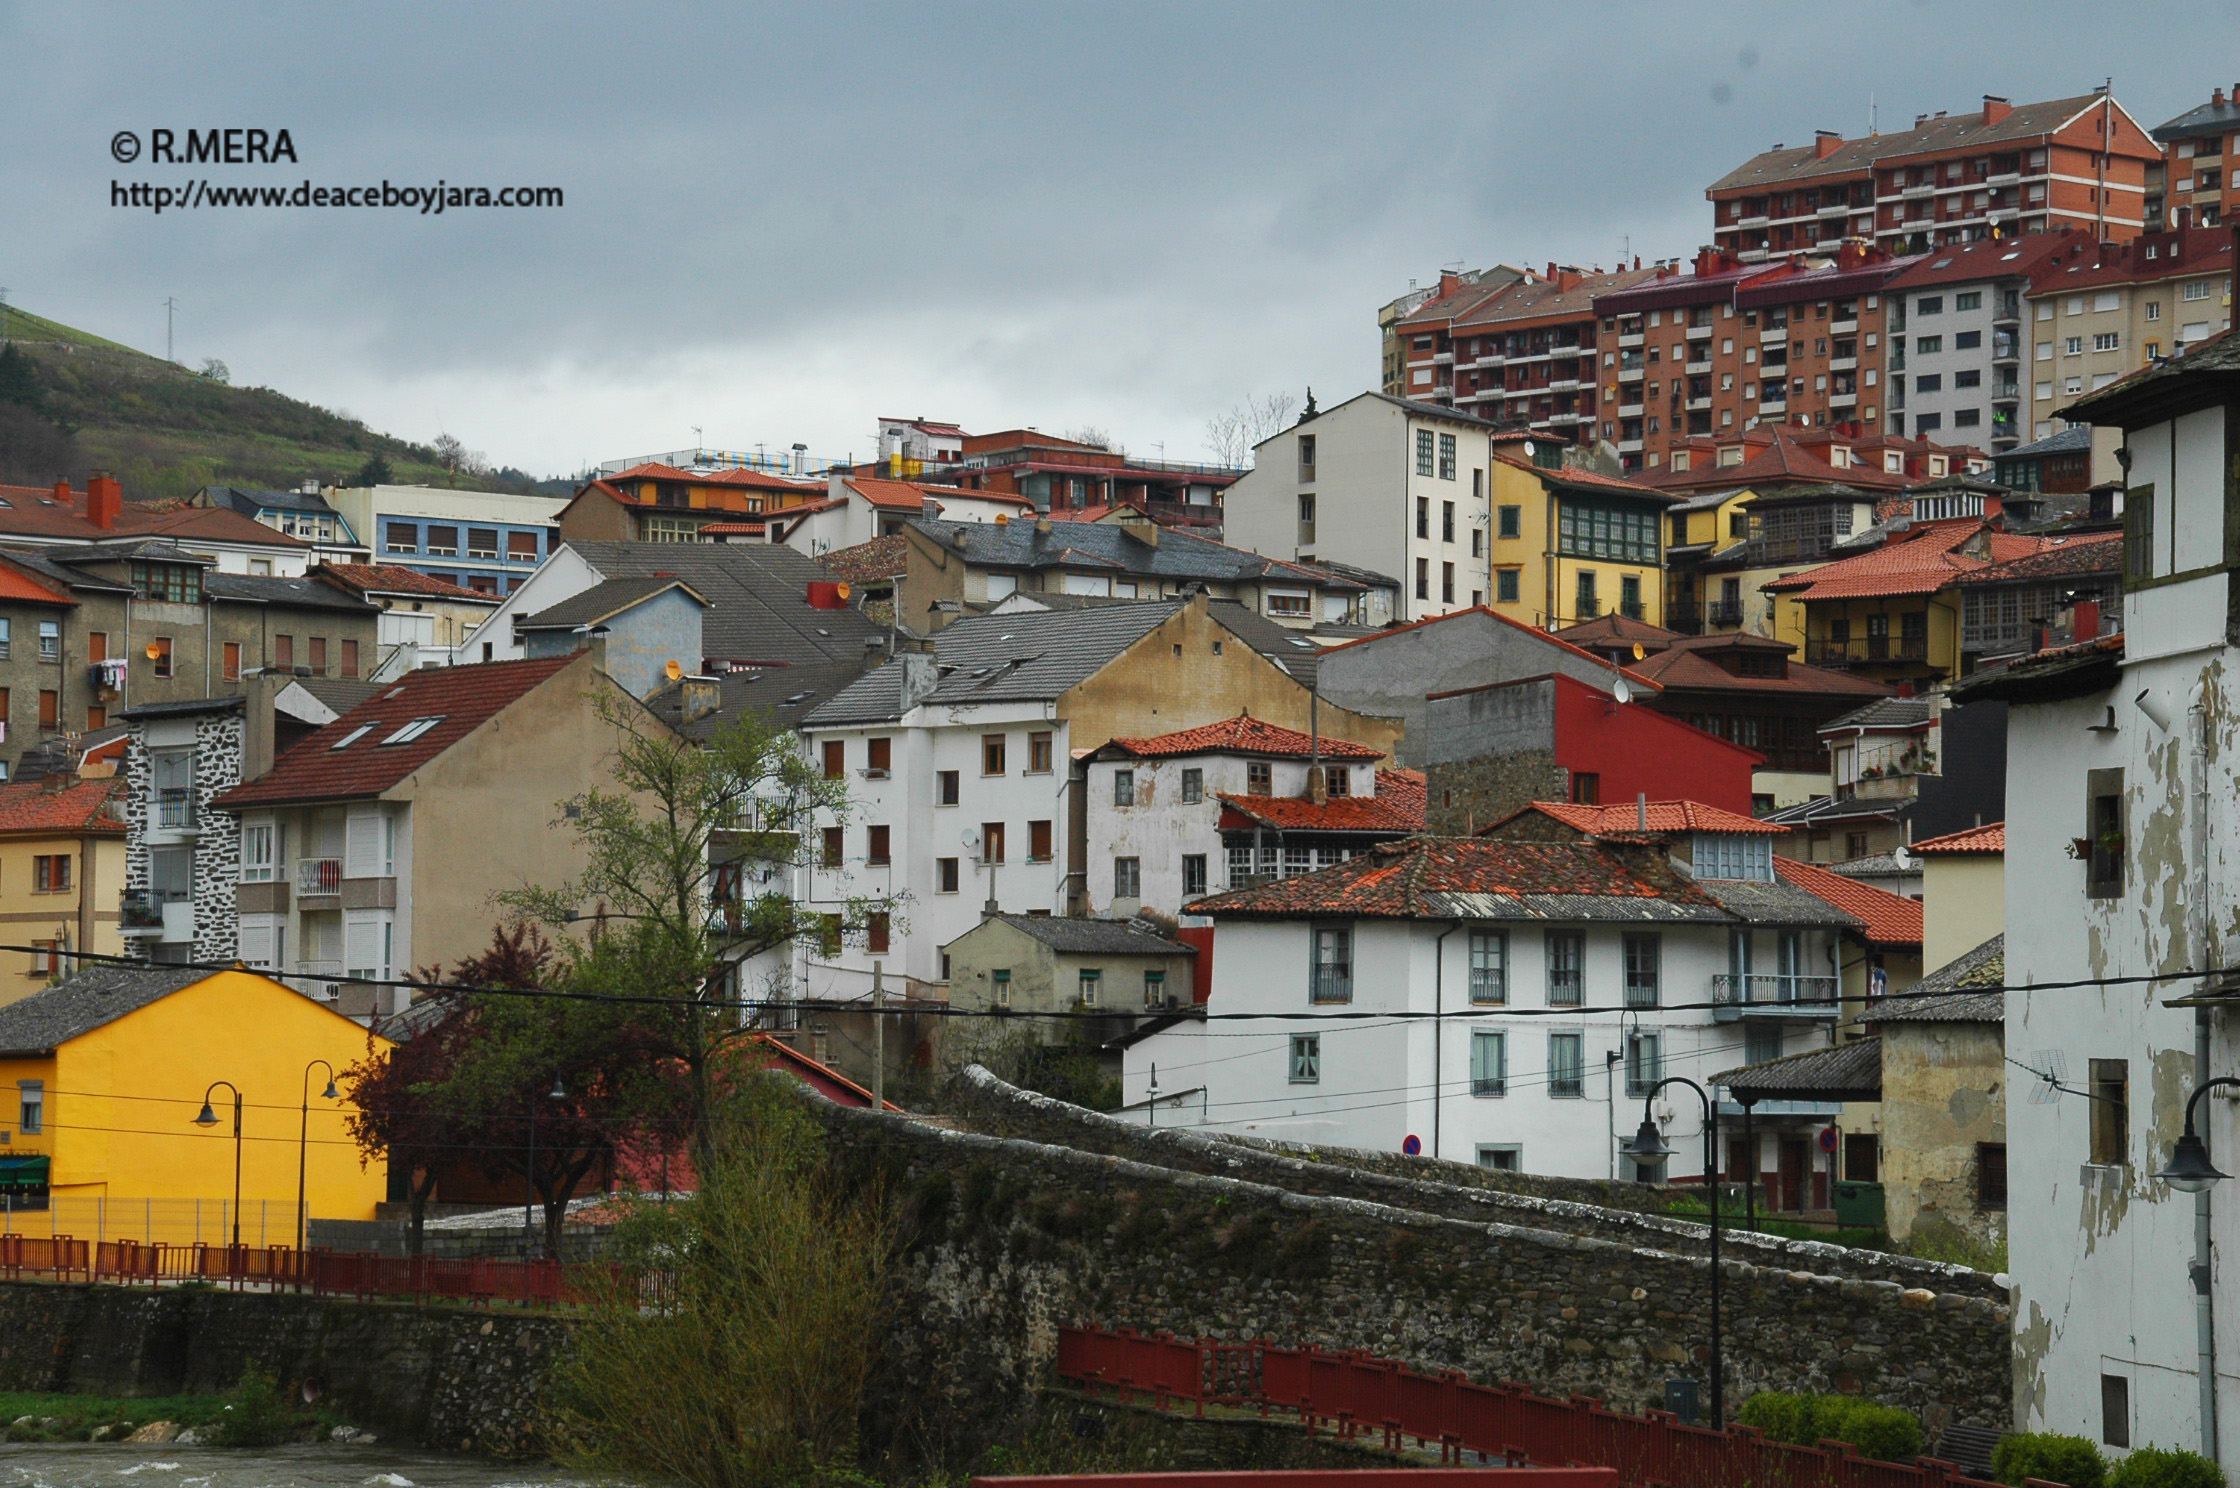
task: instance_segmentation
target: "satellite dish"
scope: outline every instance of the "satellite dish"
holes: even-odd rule
[[[1895,850],[1893,855],[1895,866],[1902,871],[1909,872],[1915,869],[1918,865],[1918,860],[1902,845]]]
[[[851,597],[852,590],[849,583],[842,581],[835,585],[836,597],[844,602]]]
[[[1637,642],[1632,645],[1632,657],[1637,661],[1645,659],[1646,651],[1643,644]]]
[[[1622,678],[1614,679],[1612,691],[1616,702],[1620,705],[1630,703],[1633,697],[1633,691],[1629,684]]]
[[[161,658],[161,647],[159,643],[151,642],[145,649],[145,655],[151,661]]]
[[[682,674],[681,664],[675,659],[668,659],[664,665],[664,673],[668,680],[675,681],[679,679]]]

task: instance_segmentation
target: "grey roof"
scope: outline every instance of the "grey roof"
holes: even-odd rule
[[[204,590],[211,598],[233,602],[345,611],[370,615],[378,613],[378,607],[356,594],[321,579],[238,574],[212,571],[204,575]]]
[[[1218,600],[1208,603],[1209,614],[1258,653],[1266,657],[1303,685],[1313,687],[1317,679],[1322,648],[1310,639],[1307,632],[1286,628],[1238,602]]]
[[[718,710],[687,722],[683,721],[684,683],[666,685],[645,700],[649,708],[688,737],[703,740],[746,711],[753,711],[770,721],[788,728],[798,727],[811,712],[829,702],[865,673],[867,666],[883,659],[883,652],[868,652],[861,658],[728,672],[718,676]]]
[[[153,536],[117,539],[52,547],[46,550],[47,556],[57,563],[69,565],[122,562],[140,558],[207,568],[215,572],[216,560],[206,555],[186,551],[170,538]]]
[[[2150,131],[2152,137],[2159,142],[2167,143],[2182,138],[2222,135],[2240,129],[2240,89],[2224,104],[2206,103],[2179,115]]]
[[[867,642],[886,633],[854,606],[833,610],[812,609],[806,601],[809,583],[830,581],[830,573],[809,556],[785,545],[692,543],[674,544],[575,540],[567,544],[603,579],[657,576],[679,578],[710,604],[703,618],[703,648],[707,656],[727,661],[782,665],[861,658]]]
[[[1301,560],[1299,566],[1310,569],[1321,569],[1369,587],[1382,587],[1397,588],[1400,580],[1377,571],[1324,557],[1317,557],[1311,561]]]
[[[1700,510],[1713,509],[1734,497],[1738,492],[1748,488],[1738,486],[1706,491],[1674,501],[1666,510],[1671,513],[1689,512]]]
[[[1850,878],[1898,877],[1918,875],[1923,871],[1918,863],[1909,868],[1898,864],[1895,852],[1870,855],[1826,864],[1828,871]]]
[[[1883,1000],[1866,1018],[1872,1022],[1949,1022],[2004,1023],[2004,934],[1993,937],[1928,974],[1897,997]]]
[[[261,510],[287,510],[326,515],[337,515],[334,509],[320,493],[225,486],[207,486],[205,490],[215,503],[253,517]]]
[[[242,710],[245,705],[244,699],[237,695],[231,696],[197,699],[186,699],[140,705],[113,715],[122,719],[135,720],[174,716],[184,716]]]
[[[1697,880],[1697,886],[1747,923],[1789,926],[1828,926],[1864,930],[1864,922],[1816,895],[1781,879],[1770,882],[1742,880]]]
[[[84,971],[65,981],[0,1008],[0,1055],[39,1055],[213,975],[210,970],[179,967],[106,965]]]
[[[5,555],[9,561],[62,587],[102,592],[132,593],[132,587],[128,582],[92,574],[57,561],[54,549],[37,550],[7,549]]]
[[[2077,424],[2063,429],[2043,439],[2016,447],[1995,456],[1997,460],[2004,460],[2089,451],[2093,443],[2093,430],[2089,424]]]
[[[1810,827],[1826,822],[1870,818],[1884,818],[1894,820],[1913,803],[1907,800],[1884,798],[1822,796],[1762,815],[1759,819],[1772,824],[1794,827]]]
[[[346,712],[371,698],[391,684],[364,680],[312,676],[295,678],[295,683],[338,714]]]
[[[1881,1044],[1878,1038],[1870,1037],[1720,1072],[1711,1076],[1712,1084],[1722,1086],[1738,1097],[1821,1100],[1879,1100],[1881,1096]]]
[[[705,601],[680,579],[648,575],[606,580],[562,602],[516,620],[516,629],[573,629],[603,621],[671,588],[680,588],[705,607]]]
[[[1350,591],[1359,587],[1353,581],[1168,528],[1154,528],[1158,539],[1151,543],[1136,535],[1139,528],[1111,523],[1014,521],[1003,524],[954,522],[920,518],[909,523],[913,529],[974,566],[1024,570],[1083,569],[1184,581],[1233,582],[1270,578]]]
[[[1036,939],[1059,953],[1097,955],[1146,955],[1167,956],[1196,954],[1196,947],[1166,938],[1134,922],[1104,919],[1000,914],[987,918],[1000,921]]]
[[[960,706],[993,701],[1052,700],[1087,679],[1175,613],[1183,601],[1160,601],[1068,611],[971,616],[952,623],[934,636],[939,679],[926,704]],[[804,726],[816,727],[888,720],[901,717],[902,664],[890,663],[869,672],[807,718]]]
[[[1908,728],[1926,724],[1932,716],[1932,707],[1926,700],[1890,697],[1878,699],[1821,725],[1818,731],[1823,734],[1846,728]]]

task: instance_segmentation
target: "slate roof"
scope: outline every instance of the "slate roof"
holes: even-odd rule
[[[266,775],[222,793],[213,804],[228,810],[275,803],[348,800],[380,796],[584,654],[415,670],[310,735],[281,755]],[[397,745],[383,742],[413,720],[431,717],[441,720],[414,739]],[[368,731],[345,746],[335,747],[362,726]]]
[[[203,586],[206,594],[213,599],[234,602],[343,611],[371,615],[379,609],[361,596],[326,580],[309,577],[285,577],[231,573],[211,570],[204,573]]]
[[[1912,853],[1946,854],[2001,853],[2005,851],[2003,821],[1972,828],[1911,844]]]
[[[1645,830],[1656,833],[1708,832],[1787,836],[1789,828],[1691,800],[1647,801]],[[1547,816],[1577,830],[1597,835],[1628,834],[1642,832],[1640,802],[1599,805],[1538,800],[1481,830],[1481,836],[1531,812]]]
[[[1115,737],[1105,749],[1143,758],[1160,758],[1209,753],[1238,753],[1305,759],[1317,753],[1326,761],[1369,761],[1383,758],[1382,752],[1373,747],[1323,736],[1317,745],[1314,736],[1241,714],[1233,718],[1153,737]]]
[[[213,501],[222,503],[228,508],[253,517],[259,510],[284,510],[306,512],[322,515],[338,515],[321,493],[257,488],[246,488],[228,485],[214,485],[203,488]]]
[[[1642,660],[1627,663],[1628,669],[1673,691],[1779,693],[1818,696],[1893,696],[1895,688],[1856,674],[1811,666],[1790,658],[1784,665],[1784,675],[1776,677],[1732,673],[1706,653],[1737,647],[1756,650],[1771,648],[1786,654],[1795,649],[1787,644],[1756,637],[1729,635],[1682,637]]]
[[[1748,1095],[1754,1099],[1856,1100],[1871,1101],[1881,1099],[1881,1040],[1869,1037],[1715,1073],[1709,1081],[1736,1096]]]
[[[2225,103],[2205,103],[2175,117],[2150,131],[2151,136],[2159,142],[2167,143],[2183,138],[2223,135],[2240,129],[2240,89],[2236,89]]]
[[[2004,1023],[2003,990],[1978,990],[2004,988],[2004,937],[1996,935],[1927,975],[1898,997],[1883,999],[1867,1016],[1872,1023],[1911,1022],[1949,1022]]]
[[[793,666],[743,669],[718,675],[718,710],[688,723],[683,721],[683,684],[669,684],[644,700],[649,709],[688,737],[702,740],[750,709],[769,721],[787,728],[798,728],[811,712],[833,699],[864,674],[870,664],[881,659],[882,653],[867,652],[864,658],[805,663]]]
[[[974,566],[1035,571],[1072,568],[1173,579],[1221,582],[1267,579],[1320,585],[1333,590],[1355,591],[1363,587],[1350,580],[1267,557],[1172,528],[1159,528],[1156,542],[1146,542],[1128,525],[1060,520],[967,523],[918,519],[909,525]]]
[[[1923,938],[1923,903],[1833,872],[1822,866],[1778,856],[1773,861],[1778,878],[1831,904],[1862,924],[1870,944],[1919,946]]]
[[[1257,826],[1279,831],[1350,833],[1379,833],[1387,836],[1419,834],[1426,829],[1427,792],[1417,771],[1378,771],[1376,793],[1372,796],[1330,798],[1320,805],[1299,797],[1258,797],[1224,793],[1219,796],[1224,808],[1217,823],[1223,830],[1244,830]]]
[[[1274,662],[1302,685],[1312,688],[1317,683],[1322,648],[1303,632],[1281,625],[1238,601],[1215,599],[1208,602],[1209,614],[1253,649]]]
[[[721,661],[790,664],[861,658],[867,640],[884,638],[886,632],[853,606],[837,610],[812,609],[807,601],[807,585],[833,577],[811,557],[787,546],[770,544],[650,543],[615,541],[572,541],[568,544],[601,579],[672,577],[683,581],[710,605],[703,618],[703,648],[707,656]]]
[[[2088,424],[2077,424],[2064,428],[2045,438],[2010,449],[1997,457],[2001,460],[2046,456],[2056,454],[2089,452],[2093,444],[2093,428]]]
[[[951,623],[934,636],[939,681],[925,703],[936,706],[963,706],[990,701],[1053,700],[1094,674],[1179,610],[1183,601],[1155,601],[1081,609],[971,616]],[[902,664],[893,661],[866,674],[803,721],[810,728],[889,720],[901,717]]]
[[[1844,729],[1899,729],[1915,727],[1927,723],[1934,714],[1930,703],[1920,698],[1883,697],[1820,725],[1819,732],[1825,734]]]
[[[848,547],[829,551],[815,560],[836,579],[858,585],[889,582],[900,577],[907,570],[909,542],[904,534],[896,532]]]
[[[0,1007],[0,1055],[40,1055],[213,975],[209,970],[180,967],[103,965],[85,970],[59,984]]]
[[[1866,922],[1837,903],[1779,875],[1773,882],[1727,879],[1700,879],[1699,886],[1745,923],[1788,926],[1813,926],[1865,930]]]
[[[1338,865],[1255,888],[1230,891],[1193,902],[1192,911],[1216,916],[1286,918],[1325,914],[1366,917],[1679,923],[1732,923],[1735,918],[1707,893],[1659,857],[1599,843],[1547,843],[1419,836],[1381,845]]]
[[[1072,917],[1001,914],[987,917],[1012,927],[1065,954],[1174,956],[1196,954],[1196,947],[1161,936],[1131,921]]]
[[[1751,158],[1706,189],[1711,192],[1769,187],[1834,175],[1855,175],[1872,170],[1879,159],[1985,148],[1999,142],[2024,140],[2051,134],[2086,109],[2101,102],[2098,93],[2016,106],[1996,123],[1985,124],[1983,110],[1927,120],[1912,129],[1846,141],[1822,158],[1815,144],[1769,150]]]
[[[1837,798],[1831,795],[1817,797],[1764,814],[1762,820],[1795,828],[1811,829],[1828,823],[1864,819],[1896,820],[1901,811],[1912,803],[1893,799],[1866,797]]]
[[[595,624],[622,613],[647,600],[675,588],[705,607],[707,602],[683,581],[675,578],[643,576],[604,581],[568,599],[516,621],[516,630],[574,629]]]
[[[77,780],[58,789],[51,789],[44,779],[0,785],[0,834],[81,833],[122,834],[126,827],[120,815],[126,781],[120,778]]]

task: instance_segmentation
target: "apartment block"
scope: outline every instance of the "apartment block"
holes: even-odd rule
[[[2024,303],[2035,269],[2054,255],[2089,245],[2087,234],[2061,232],[1985,240],[1938,250],[1890,281],[1890,335],[1884,351],[1888,430],[1939,440],[1950,438],[2002,454],[2024,442],[2026,426]]]
[[[2082,228],[2099,240],[2121,241],[2144,230],[2148,169],[2162,160],[2162,147],[2106,92],[2017,106],[1996,95],[1984,95],[1980,111],[1919,116],[1910,130],[1852,140],[1822,129],[1807,146],[1775,145],[1709,186],[1716,246],[1751,261],[1800,250],[1831,250],[1847,239],[1864,239],[1895,253],[1983,239],[1997,229],[2007,234]]]
[[[2227,220],[2229,202],[2240,189],[2240,83],[2235,83],[2229,95],[2222,87],[2214,89],[2208,103],[2173,118],[2151,132],[2162,148],[2162,159],[2148,166],[2145,208],[2149,231],[2176,225],[2178,208],[2190,208],[2193,224],[2208,227]]]

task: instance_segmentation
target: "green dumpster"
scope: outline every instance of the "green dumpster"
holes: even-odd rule
[[[1885,1224],[1885,1205],[1883,1185],[1878,1182],[1856,1181],[1839,1181],[1834,1186],[1834,1213],[1840,1226],[1879,1229]]]

